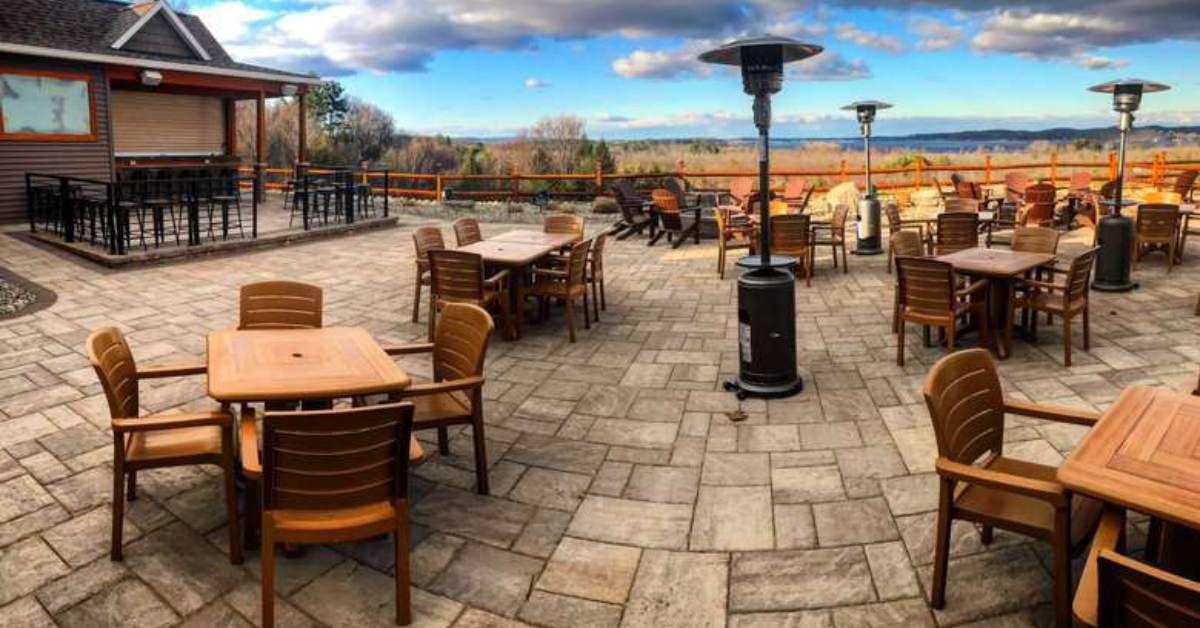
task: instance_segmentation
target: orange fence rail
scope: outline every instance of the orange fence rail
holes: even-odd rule
[[[576,183],[575,189],[554,189],[545,191],[555,197],[589,197],[606,194],[605,184],[617,180],[642,180],[674,177],[689,180],[756,178],[758,173],[752,170],[697,171],[688,169],[682,160],[676,164],[676,170],[667,172],[608,174],[598,170],[588,173],[524,174],[473,174],[409,173],[386,170],[358,170],[353,175],[362,182],[371,185],[372,192],[395,197],[444,199],[448,190],[454,198],[481,199],[514,199],[534,194],[521,184],[529,182],[556,183]],[[1053,182],[1070,181],[1070,171],[1084,169],[1107,179],[1116,177],[1116,152],[1111,152],[1105,162],[1076,162],[1060,161],[1055,151],[1047,161],[994,164],[990,155],[984,155],[982,163],[964,164],[927,164],[918,155],[908,167],[872,168],[872,175],[882,179],[874,182],[875,187],[886,190],[914,190],[940,185],[942,173],[975,174],[983,185],[1003,183],[1003,174],[1012,171],[1041,171],[1036,179]],[[1151,161],[1127,162],[1127,174],[1134,184],[1160,186],[1169,177],[1185,170],[1200,170],[1200,162],[1167,160],[1164,152],[1158,152]],[[862,182],[864,174],[860,168],[851,169],[843,159],[837,168],[815,169],[777,169],[770,172],[771,178],[804,177],[840,182],[851,181]],[[295,176],[295,170],[288,168],[265,168],[265,188],[283,190],[289,188],[288,180]],[[485,189],[458,188],[462,182],[495,184]],[[308,167],[305,172],[311,175],[333,174],[334,170]],[[827,191],[831,185],[818,185],[815,191]],[[251,168],[242,168],[243,173],[253,173]]]

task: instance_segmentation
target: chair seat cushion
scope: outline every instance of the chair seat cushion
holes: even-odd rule
[[[414,406],[414,426],[419,429],[422,423],[435,422],[471,416],[470,406],[458,397],[451,393],[438,393],[412,397],[405,400],[412,402]]]
[[[218,455],[222,452],[221,429],[216,426],[199,426],[183,428],[132,433],[127,445],[126,459],[132,462],[159,460],[173,458],[212,455]]]
[[[1048,535],[1053,531],[1055,511],[1052,505],[1042,500],[990,487],[968,484],[956,498],[954,506],[958,510],[1038,530]],[[1103,503],[1075,494],[1072,499],[1071,516],[1071,546],[1076,549],[1085,542],[1098,521],[1103,509]],[[1008,458],[1000,456],[986,466],[990,470],[1022,477],[1057,483],[1055,467]]]

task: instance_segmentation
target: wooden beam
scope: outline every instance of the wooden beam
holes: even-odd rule
[[[282,96],[282,87],[289,82],[283,79],[277,82],[176,71],[162,70],[162,82],[159,87],[181,87],[201,88],[206,90],[255,93],[262,92],[271,97]],[[138,68],[119,66],[106,66],[111,80],[119,82],[130,82],[140,84],[141,74]]]

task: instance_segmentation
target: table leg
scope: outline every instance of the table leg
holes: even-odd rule
[[[1010,355],[1013,320],[1012,322],[1012,304],[1014,296],[1014,283],[1010,280],[1004,280],[997,291],[999,295],[993,296],[993,300],[1001,302],[1002,309],[999,313],[999,321],[1002,326],[1002,334],[998,334],[997,343],[997,352],[1000,359],[1006,359]]]
[[[512,318],[512,324],[514,340],[521,337],[521,330],[523,322],[524,300],[524,286],[526,271],[525,267],[521,266],[516,266],[511,269],[511,278],[510,297],[512,301],[510,304],[510,314]]]

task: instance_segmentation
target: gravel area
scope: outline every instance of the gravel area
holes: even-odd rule
[[[33,292],[13,284],[3,279],[0,279],[0,316],[9,316],[19,312],[37,301],[37,295]]]

